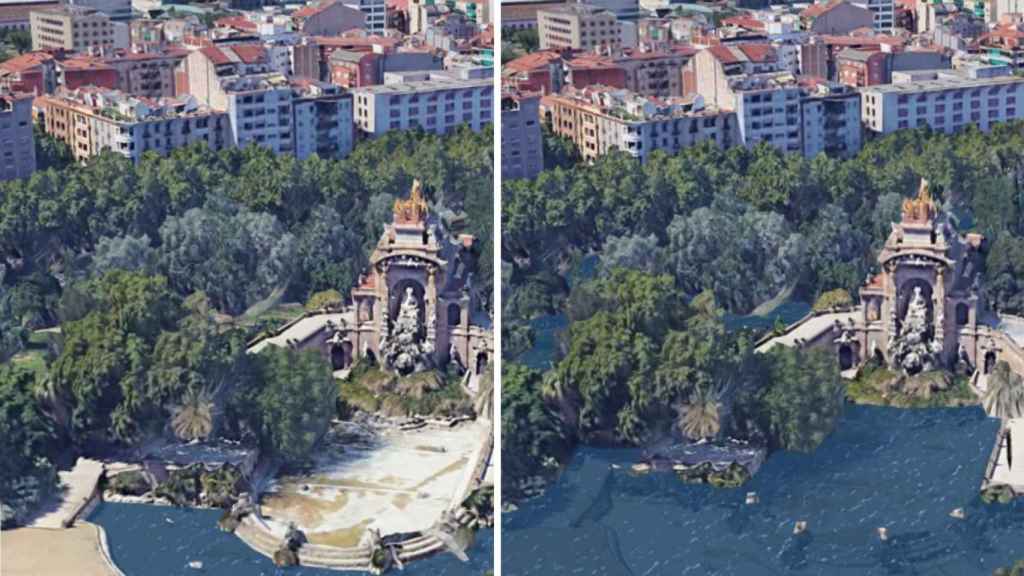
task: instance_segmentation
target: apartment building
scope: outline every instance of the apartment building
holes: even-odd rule
[[[529,29],[536,29],[538,21],[538,10],[565,5],[565,0],[555,0],[547,2],[523,1],[504,1],[500,3],[501,19],[501,28],[505,33]]]
[[[83,8],[95,10],[103,13],[109,17],[112,21],[127,21],[132,19],[132,0],[63,0],[66,4]]]
[[[873,28],[875,32],[882,34],[888,34],[892,33],[895,27],[895,0],[852,0],[853,4],[869,10],[873,16]]]
[[[230,145],[242,147],[253,144],[267,148],[277,153],[293,154],[301,160],[314,152],[325,157],[343,157],[351,151],[353,130],[351,98],[341,93],[340,88],[309,79],[289,80],[286,76],[275,71],[266,50],[260,45],[241,44],[209,47],[191,52],[185,60],[187,92],[194,95],[204,104],[227,113]],[[317,130],[309,130],[309,126],[315,126]]]
[[[539,94],[525,94],[511,91],[502,93],[501,108],[501,127],[502,180],[533,178],[543,170],[543,144],[539,110],[540,100]]]
[[[387,5],[386,0],[342,0],[342,4],[360,11],[365,15],[365,21],[364,25],[367,31],[373,34],[384,34],[387,28]]]
[[[893,83],[868,87],[862,90],[862,118],[866,129],[877,134],[888,134],[897,130],[925,126],[937,131],[952,133],[972,124],[986,132],[995,124],[1024,118],[1024,78],[1007,75],[1008,69],[991,67],[959,70],[942,70],[893,74]]]
[[[585,4],[567,4],[538,10],[537,15],[539,43],[541,49],[562,49],[569,48],[589,51],[598,48],[615,48],[621,46],[622,34],[619,23],[615,15],[609,11]]]
[[[490,78],[465,80],[431,76],[430,79],[374,86],[359,87],[352,90],[355,104],[354,118],[357,126],[362,134],[368,137],[376,137],[387,131],[420,128],[428,132],[444,134],[463,124],[470,126],[475,132],[492,122],[493,106],[493,82]]]
[[[59,2],[52,0],[26,0],[24,1],[4,2],[0,3],[0,33],[17,30],[30,31],[30,11],[59,6]]]
[[[703,98],[698,95],[691,95],[686,98],[660,99],[638,95],[627,90],[596,86],[581,89],[566,88],[561,94],[546,96],[542,99],[544,114],[554,132],[570,139],[575,143],[584,159],[591,160],[615,150],[620,150],[644,162],[656,149],[672,154],[703,141],[711,141],[723,147],[731,146],[737,137],[736,115],[728,111],[705,107]]]
[[[812,158],[822,153],[832,157],[849,157],[854,155],[862,148],[861,108],[859,92],[847,86],[838,83],[819,80],[806,81],[802,86],[803,90],[801,98],[802,152],[805,157]]]
[[[845,0],[829,0],[811,5],[800,12],[800,18],[804,30],[816,34],[847,34],[859,28],[874,26],[874,13],[864,7]]]
[[[67,5],[35,10],[30,13],[30,22],[33,50],[62,50],[85,52],[95,49],[111,50],[117,48],[126,48],[128,41],[128,30],[124,24],[113,23],[109,16],[94,9]]]
[[[367,21],[367,14],[357,8],[343,4],[340,0],[323,0],[317,3],[310,4],[295,11],[291,16],[296,30],[308,35],[317,35],[330,36],[339,35],[348,30],[365,28]]]
[[[764,142],[783,151],[811,156],[824,152],[848,155],[860,149],[860,109],[856,92],[845,89],[840,84],[801,80],[789,71],[782,70],[774,51],[770,46],[761,44],[746,44],[735,46],[714,46],[698,53],[691,62],[696,90],[709,106],[735,112],[737,129],[733,144],[751,147]]]
[[[55,94],[37,97],[35,103],[42,115],[46,132],[67,143],[76,159],[81,161],[107,150],[120,154],[137,163],[145,152],[153,151],[165,156],[176,148],[199,142],[207,144],[211,149],[218,150],[229,145],[227,119],[225,114],[201,105],[193,96],[158,99],[140,98],[115,90],[88,87],[75,90],[60,90]]]
[[[14,179],[27,178],[35,171],[36,163],[32,116],[33,95],[11,92],[0,92],[0,181]]]
[[[189,51],[178,48],[168,48],[158,52],[145,52],[119,51],[103,60],[116,71],[118,79],[117,88],[125,92],[138,96],[156,98],[176,95],[175,78],[176,69],[184,60]]]
[[[292,107],[294,111],[295,156],[301,160],[315,154],[323,158],[342,158],[351,153],[354,145],[353,104],[352,95],[343,92],[341,88],[328,83],[311,81],[298,81],[292,83],[294,94]]]

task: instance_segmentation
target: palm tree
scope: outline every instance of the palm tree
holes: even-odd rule
[[[1024,382],[1019,375],[1014,374],[1007,363],[1001,361],[996,366],[993,372],[989,377],[986,391],[983,397],[983,405],[987,413],[993,417],[1006,419],[1024,417]]]
[[[698,387],[691,395],[689,403],[680,405],[677,410],[678,412],[677,425],[682,433],[689,438],[693,440],[717,436],[721,428],[720,412],[721,408],[718,392],[710,387]]]
[[[206,389],[192,388],[190,387],[184,395],[180,404],[174,409],[171,424],[175,434],[179,438],[186,441],[197,439],[204,439],[212,433],[215,415],[217,411],[212,394]]]

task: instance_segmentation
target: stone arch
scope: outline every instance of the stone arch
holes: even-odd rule
[[[426,311],[425,300],[425,287],[420,281],[410,278],[405,278],[397,282],[391,287],[390,292],[388,306],[388,318],[391,323],[397,318],[401,304],[405,297],[407,288],[411,288],[415,299],[418,305],[418,320],[421,338],[425,333],[425,315]]]
[[[963,302],[958,302],[955,309],[956,326],[966,326],[969,322],[969,306]]]
[[[920,288],[924,300],[927,308],[927,322],[931,328],[927,336],[929,339],[934,336],[934,322],[935,316],[932,285],[928,280],[919,277],[915,277],[907,280],[902,283],[899,288],[899,298],[897,304],[897,325],[902,330],[902,324],[907,312],[910,302],[913,297],[916,288]]]
[[[350,368],[353,363],[353,347],[350,342],[346,341],[332,346],[330,352],[331,365],[334,370],[342,370]]]
[[[852,347],[848,344],[844,343],[839,346],[838,353],[838,358],[840,370],[843,371],[853,368],[854,364],[854,353]]]
[[[461,307],[456,303],[450,303],[447,308],[447,322],[448,326],[457,326],[461,324]]]
[[[996,351],[992,350],[987,350],[984,355],[983,368],[983,374],[991,374],[996,366],[997,360],[997,356]]]
[[[488,355],[486,351],[481,351],[477,353],[476,357],[475,374],[480,375],[484,373],[487,367],[488,361]]]

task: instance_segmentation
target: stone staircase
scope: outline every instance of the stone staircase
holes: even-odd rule
[[[342,548],[312,544],[306,544],[299,549],[300,565],[341,570],[367,571],[370,565],[371,551],[364,548]],[[235,534],[251,548],[268,557],[272,558],[274,554],[283,544],[283,539],[273,535],[255,519],[246,516],[236,529]],[[444,543],[432,536],[421,536],[405,541],[399,554],[400,560],[405,563],[445,550]]]

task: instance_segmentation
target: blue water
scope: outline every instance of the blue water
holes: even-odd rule
[[[809,303],[798,301],[788,301],[779,305],[770,312],[764,315],[744,315],[726,314],[723,319],[725,326],[728,330],[753,329],[771,329],[779,319],[786,325],[793,324],[808,314],[812,310]]]
[[[984,505],[977,493],[999,424],[977,408],[913,410],[850,406],[837,429],[813,454],[775,453],[747,485],[736,490],[682,484],[669,472],[634,477],[627,468],[639,456],[636,450],[582,448],[555,485],[540,498],[523,503],[519,511],[503,515],[503,575],[508,576],[575,574],[593,576],[664,576],[699,575],[747,576],[782,575],[862,576],[911,575],[990,576],[995,568],[1024,557],[1024,501],[1008,505]],[[792,535],[794,522],[806,519],[810,530],[801,536]],[[746,491],[757,491],[762,502],[751,507],[744,504]],[[966,508],[966,520],[953,519],[948,514],[957,507]],[[888,527],[889,540],[883,543],[877,535],[877,527]]]
[[[341,572],[329,570],[299,567],[284,569],[276,568],[269,559],[252,550],[236,537],[216,528],[221,511],[166,507],[136,504],[101,503],[88,520],[104,527],[113,560],[127,576],[196,576],[202,574],[225,576],[336,576]],[[481,576],[493,567],[493,530],[488,529],[478,532],[475,545],[469,552],[470,560],[467,564],[446,553],[409,564],[402,574],[413,576]],[[199,559],[204,565],[201,571],[189,568],[186,563]]]

